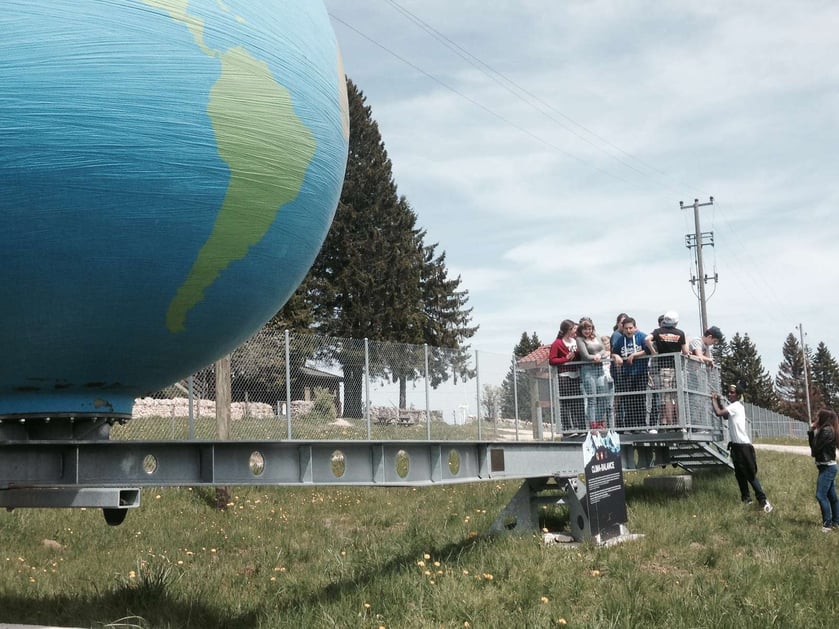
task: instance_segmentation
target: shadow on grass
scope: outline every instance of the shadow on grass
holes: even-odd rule
[[[97,629],[109,627],[149,629],[226,627],[245,628],[257,626],[257,614],[253,612],[235,615],[223,615],[217,610],[200,603],[190,602],[174,599],[158,586],[138,586],[126,584],[115,588],[109,592],[96,595],[63,595],[51,597],[27,597],[0,595],[0,613],[4,623],[59,625]]]
[[[416,568],[415,563],[424,552],[429,552],[441,561],[448,561],[467,555],[483,545],[492,544],[497,538],[491,534],[467,539],[436,547],[426,541],[419,541],[413,544],[411,549],[382,563],[372,566],[360,573],[355,573],[352,578],[334,581],[317,590],[305,593],[301,596],[288,596],[278,602],[276,609],[282,613],[291,613],[297,610],[304,610],[313,606],[321,605],[324,600],[334,600],[346,595],[356,596],[360,588],[390,575],[398,575],[404,572],[406,568]]]

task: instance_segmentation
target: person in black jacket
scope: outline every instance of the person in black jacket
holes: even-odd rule
[[[822,532],[829,532],[833,529],[839,527],[839,497],[837,497],[836,482],[837,467],[836,462],[836,448],[839,437],[839,421],[835,412],[829,409],[822,409],[818,411],[816,419],[811,423],[808,438],[812,456],[818,469],[818,475],[816,489],[816,496],[822,513]]]

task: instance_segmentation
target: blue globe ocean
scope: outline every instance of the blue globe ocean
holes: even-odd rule
[[[134,397],[159,389],[226,354],[252,334],[282,306],[306,274],[325,237],[339,199],[346,160],[348,129],[346,87],[339,51],[325,8],[319,1],[113,0],[52,0],[48,2],[4,1],[0,17],[0,325],[3,337],[0,371],[0,417],[130,415]]]

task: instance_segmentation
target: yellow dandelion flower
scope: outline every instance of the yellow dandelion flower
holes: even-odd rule
[[[465,569],[464,568],[462,572],[463,574],[464,575],[469,575],[469,570]]]
[[[419,567],[423,567],[426,565],[425,562],[426,561],[420,560],[416,562]]]
[[[567,620],[563,618],[559,618],[557,622],[561,625],[565,625],[567,624]]]
[[[365,602],[364,601],[363,606],[365,609],[369,609],[371,608],[371,604],[367,602]]]
[[[540,602],[543,604],[545,604],[549,602],[549,598],[545,596],[543,596],[540,598]]]
[[[130,572],[129,570],[128,576],[131,580],[132,579],[136,578],[136,572],[132,570]]]
[[[595,569],[591,571],[591,576],[594,577],[599,577],[601,573],[600,572],[599,570]]]
[[[155,499],[158,500],[162,499],[160,494],[156,494],[158,495],[155,495]]]
[[[423,554],[423,559],[427,560],[431,559],[431,558],[430,554],[426,553]]]
[[[272,582],[275,582],[276,581],[276,577],[275,576],[271,576],[269,580]]]
[[[438,561],[434,561],[433,564],[436,567],[438,567],[442,564]]]
[[[484,575],[483,575],[485,580],[492,581],[494,577],[493,576],[492,574],[488,573],[484,573]]]

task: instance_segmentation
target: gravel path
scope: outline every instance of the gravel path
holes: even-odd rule
[[[809,446],[776,445],[774,444],[755,444],[756,449],[776,451],[810,456],[810,450]]]

